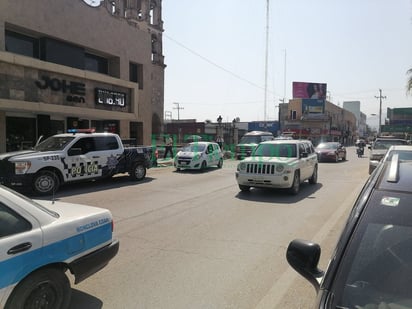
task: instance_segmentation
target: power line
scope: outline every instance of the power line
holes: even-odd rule
[[[252,86],[260,89],[264,91],[265,91],[265,88],[260,86],[257,84],[248,80],[237,74],[212,61],[204,56],[193,50],[181,43],[176,40],[165,34],[164,33],[164,37],[165,37],[172,41],[184,49],[188,51],[194,55],[200,58],[206,62],[231,75],[236,78],[251,85]],[[276,93],[270,92],[274,95],[276,95]]]

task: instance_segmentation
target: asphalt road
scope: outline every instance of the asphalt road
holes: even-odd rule
[[[357,195],[368,176],[368,157],[357,158],[354,146],[348,149],[348,161],[336,163],[320,163],[318,185],[303,184],[298,196],[290,196],[287,192],[253,189],[248,193],[240,192],[234,177],[237,161],[226,161],[222,169],[212,168],[206,172],[177,172],[171,167],[156,168],[149,170],[145,181],[138,183],[130,182],[127,177],[119,177],[101,182],[78,184],[62,188],[56,198],[62,201],[93,205],[110,209],[115,219],[115,234],[120,240],[120,252],[106,268],[73,288],[71,308],[177,308],[181,309],[206,308],[259,308],[310,308],[315,298],[315,292],[311,285],[291,269],[286,262],[285,253],[288,243],[295,238],[310,239],[322,244],[321,268],[325,268],[343,224]]]

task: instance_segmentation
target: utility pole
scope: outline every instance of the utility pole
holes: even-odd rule
[[[180,107],[180,103],[175,102],[172,104],[174,104],[178,106],[173,108],[173,109],[177,109],[178,113],[178,120],[180,120],[180,110],[185,109],[182,107]]]
[[[265,130],[267,130],[267,92],[268,66],[268,53],[269,33],[269,0],[267,0],[266,3],[266,40],[265,59],[265,73],[264,100],[264,114]]]
[[[382,91],[383,90],[379,89],[379,96],[375,96],[375,98],[379,99],[379,117],[378,132],[378,136],[380,136],[381,132],[381,125],[382,109],[382,99],[386,99],[386,96],[382,96]]]

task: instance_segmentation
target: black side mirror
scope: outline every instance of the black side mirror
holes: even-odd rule
[[[299,239],[294,239],[289,245],[287,249],[286,256],[287,260],[291,267],[295,269],[298,273],[308,280],[315,288],[318,293],[320,286],[318,279],[324,275],[324,272],[318,268],[319,258],[320,260],[321,249],[319,245],[308,241]]]

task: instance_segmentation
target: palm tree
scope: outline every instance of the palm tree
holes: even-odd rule
[[[407,71],[407,75],[409,75],[409,77],[407,83],[407,93],[411,95],[412,95],[412,68]]]

